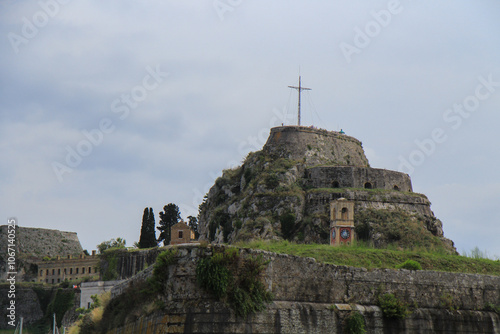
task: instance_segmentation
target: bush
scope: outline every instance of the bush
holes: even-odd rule
[[[238,249],[227,249],[222,252],[216,252],[210,257],[204,258],[199,261],[196,269],[196,273],[198,284],[207,291],[213,294],[218,300],[227,301],[235,312],[237,316],[245,317],[250,314],[263,310],[265,307],[265,303],[272,301],[272,297],[271,293],[267,291],[264,285],[260,280],[260,276],[267,264],[261,256],[254,258],[244,258],[240,257]]]
[[[408,309],[406,304],[401,301],[396,297],[392,294],[386,293],[378,297],[379,306],[382,310],[384,316],[388,318],[395,318],[404,319],[409,313]]]
[[[219,299],[226,295],[229,282],[231,278],[231,274],[226,266],[225,262],[227,261],[222,253],[217,253],[210,257],[200,259],[196,269],[197,283],[202,287]]]
[[[160,293],[164,292],[165,285],[168,279],[169,273],[169,269],[168,267],[176,262],[177,249],[169,249],[159,254],[154,265],[153,269],[153,273],[149,283],[154,291]]]
[[[281,230],[283,238],[287,240],[290,240],[293,234],[293,228],[294,230],[296,216],[292,213],[286,213],[282,215],[281,215],[279,219],[281,224]]]
[[[500,314],[500,304],[496,305],[492,303],[487,303],[484,308],[484,310],[490,312],[494,312]]]
[[[396,266],[397,269],[401,269],[416,270],[422,270],[422,268],[419,262],[412,260],[406,260],[405,262],[401,264]]]
[[[265,183],[268,189],[269,188],[276,188],[279,184],[279,177],[274,173],[267,175],[265,179]]]
[[[365,326],[365,321],[363,316],[360,312],[356,311],[351,311],[351,312],[346,318],[344,321],[345,327],[345,332],[349,334],[362,334],[366,333]]]

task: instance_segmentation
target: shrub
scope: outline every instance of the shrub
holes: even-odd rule
[[[160,293],[164,292],[165,285],[168,279],[169,273],[169,269],[168,267],[176,262],[177,249],[169,249],[159,254],[154,265],[152,277],[150,278],[149,283],[154,291]]]
[[[274,173],[270,174],[265,178],[265,183],[268,188],[276,188],[279,184],[279,180],[278,176]]]
[[[293,230],[295,225],[295,218],[296,220],[295,214],[291,213],[286,213],[282,215],[281,215],[279,219],[281,224],[281,230],[283,238],[287,240],[290,240],[293,234]]]
[[[261,256],[254,258],[246,258],[240,257],[238,249],[227,249],[223,252],[216,252],[210,257],[203,258],[199,261],[196,269],[196,273],[198,284],[207,291],[211,293],[219,300],[228,301],[237,316],[245,317],[250,314],[263,310],[265,307],[265,303],[272,301],[272,297],[271,293],[267,291],[264,285],[260,280],[260,276],[262,272],[267,264]]]
[[[422,268],[419,262],[412,260],[406,260],[405,262],[401,264],[396,266],[397,269],[401,269],[416,270],[422,270]]]
[[[500,314],[500,304],[496,305],[492,303],[487,303],[484,308],[485,311],[494,312]]]
[[[440,297],[440,306],[450,311],[454,311],[455,310],[459,308],[455,305],[453,296],[451,294],[447,293],[443,293]]]
[[[345,332],[349,334],[362,334],[366,333],[365,326],[365,321],[363,316],[360,312],[356,311],[351,311],[351,313],[344,319]]]
[[[384,316],[388,318],[398,318],[402,319],[406,317],[409,313],[408,309],[406,304],[401,301],[395,296],[389,293],[385,293],[385,294],[378,297],[379,306],[382,310]]]
[[[228,285],[231,278],[231,274],[226,266],[224,257],[222,253],[217,253],[210,257],[204,258],[199,261],[196,270],[196,275],[198,284],[219,299],[226,295]]]

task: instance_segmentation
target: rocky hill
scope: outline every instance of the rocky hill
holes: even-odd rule
[[[272,128],[267,142],[261,151],[250,153],[240,167],[224,171],[222,176],[217,179],[200,206],[199,225],[202,240],[231,243],[253,239],[284,239],[308,243],[328,243],[330,230],[330,203],[335,199],[344,198],[355,201],[355,228],[358,239],[373,243],[376,247],[386,247],[389,243],[401,248],[420,247],[438,249],[452,253],[456,251],[451,240],[444,238],[442,224],[434,215],[430,208],[430,202],[425,195],[412,192],[411,178],[406,174],[383,169],[370,168],[360,141],[341,133],[296,126]]]

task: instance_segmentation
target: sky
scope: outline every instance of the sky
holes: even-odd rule
[[[0,219],[16,218],[19,226],[57,229],[77,232],[83,248],[90,250],[103,241],[118,237],[126,238],[128,247],[138,240],[144,207],[152,207],[156,217],[168,202],[179,205],[182,217],[197,216],[197,207],[222,170],[240,165],[248,153],[262,148],[271,127],[295,123],[297,92],[287,87],[297,84],[300,73],[303,85],[313,89],[302,94],[302,124],[337,131],[341,129],[361,141],[372,167],[396,170],[411,174],[414,191],[428,195],[435,215],[443,222],[445,236],[453,240],[459,253],[478,247],[491,258],[500,257],[500,197],[498,125],[500,121],[500,3],[496,1],[393,1],[217,0],[213,1],[61,0],[20,1],[7,0],[0,2]]]

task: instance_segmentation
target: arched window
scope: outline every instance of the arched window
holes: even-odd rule
[[[372,184],[370,182],[366,182],[364,185],[364,188],[367,189],[372,189]]]
[[[340,186],[338,181],[333,181],[332,184],[332,188],[339,188]]]
[[[344,220],[348,220],[348,209],[346,208],[342,208],[341,213],[341,219]]]
[[[397,185],[394,185],[393,189],[397,191],[401,190],[400,189]]]

